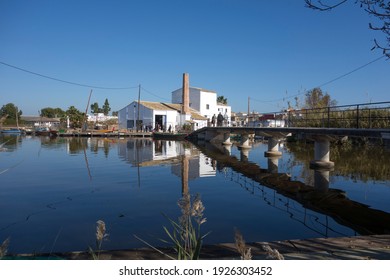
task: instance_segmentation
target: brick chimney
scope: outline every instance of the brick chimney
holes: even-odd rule
[[[183,73],[183,77],[182,96],[182,109],[181,113],[184,114],[190,114],[189,103],[189,74],[187,73]]]

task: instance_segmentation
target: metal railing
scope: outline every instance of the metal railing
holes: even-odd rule
[[[291,111],[267,113],[268,114],[275,114],[275,119],[285,119],[285,126],[292,127],[312,127],[335,128],[363,128],[367,129],[380,128],[390,128],[390,101],[387,102],[383,102],[367,103],[348,105],[337,106],[309,109],[291,110]]]

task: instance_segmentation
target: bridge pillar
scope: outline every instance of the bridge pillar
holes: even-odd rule
[[[245,133],[244,133],[242,134],[241,135],[241,139],[240,146],[238,146],[242,149],[251,149],[251,146],[249,144],[250,139],[249,138],[249,134]]]
[[[249,153],[249,149],[243,148],[245,149],[241,149],[240,152],[240,160],[243,162],[248,162]]]
[[[329,175],[330,171],[328,170],[314,170],[314,186],[316,190],[323,192],[327,192],[329,188]]]
[[[224,154],[230,156],[231,154],[231,145],[225,145],[224,144],[223,149]]]
[[[315,169],[332,169],[334,166],[334,162],[330,161],[330,137],[317,135],[312,138],[315,140],[314,149],[315,149],[314,154],[314,158],[315,159],[310,162],[310,168]]]
[[[265,157],[270,157],[281,156],[282,154],[278,149],[279,139],[277,138],[272,137],[268,139],[268,151],[267,151],[264,153]]]
[[[232,145],[231,141],[230,140],[230,132],[225,132],[223,135],[223,142],[222,144],[226,146]]]
[[[278,173],[278,164],[280,156],[275,156],[271,157],[268,157],[268,169],[267,169],[269,173]]]

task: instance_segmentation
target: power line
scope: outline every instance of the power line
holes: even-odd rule
[[[316,88],[320,88],[324,86],[334,82],[347,76],[370,65],[371,64],[376,62],[380,60],[385,57],[386,57],[386,55],[382,55],[382,56],[371,61],[348,72],[333,79],[322,84],[312,88],[312,89]],[[302,95],[306,94],[309,90],[305,90],[307,91],[293,95],[287,96],[286,97],[272,100],[264,101],[259,101],[261,100],[254,99],[251,97],[254,101],[266,103],[271,102],[283,101]]]
[[[160,96],[153,93],[147,90],[143,87],[141,85],[141,89],[142,89],[146,92],[150,94],[151,94],[151,95],[163,100],[171,101],[171,100]]]
[[[60,82],[74,85],[84,87],[92,88],[96,89],[115,90],[121,90],[138,88],[138,86],[126,87],[105,87],[90,85],[73,82],[60,79],[45,75],[35,72],[22,68],[3,62],[0,61],[0,64],[19,70],[27,73],[41,77],[52,80]]]

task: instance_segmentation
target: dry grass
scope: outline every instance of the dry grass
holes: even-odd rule
[[[89,251],[91,255],[94,260],[99,260],[103,242],[108,236],[108,234],[106,232],[106,226],[104,221],[100,220],[99,220],[95,223],[97,224],[96,231],[96,251],[95,251],[90,247],[89,246]]]
[[[194,260],[199,259],[200,251],[203,240],[208,234],[202,235],[201,232],[201,225],[206,222],[206,218],[203,217],[205,208],[198,193],[192,200],[190,194],[186,193],[179,201],[178,204],[182,213],[177,222],[167,217],[170,222],[172,227],[171,232],[167,227],[163,227],[177,253],[177,259],[182,260]],[[168,241],[162,240],[167,243],[169,243]]]
[[[252,259],[251,248],[247,248],[246,245],[245,241],[242,235],[238,229],[235,229],[235,245],[238,252],[239,252],[241,256],[241,260],[250,260]]]
[[[268,257],[266,258],[271,259],[280,260],[284,260],[284,259],[283,255],[279,253],[280,252],[276,249],[272,249],[269,245],[263,245],[262,247],[265,252],[266,250]]]
[[[11,238],[8,238],[1,244],[0,249],[0,259],[1,259],[5,256],[6,256],[8,250],[10,239]]]

